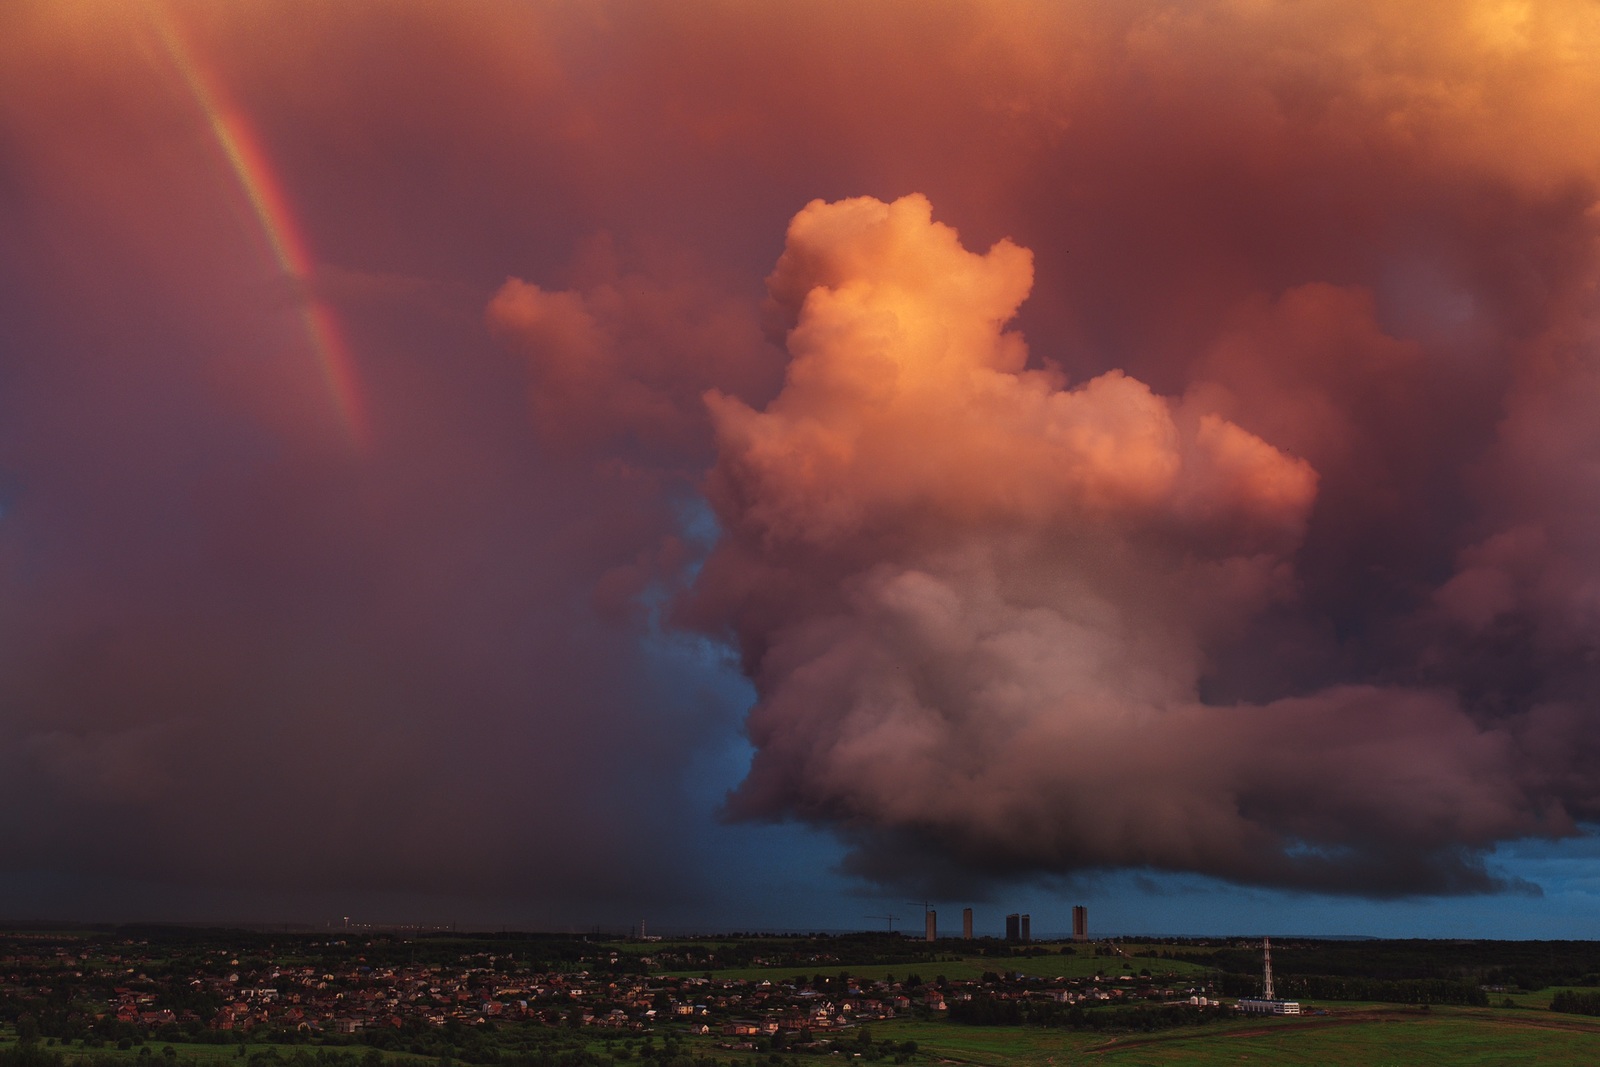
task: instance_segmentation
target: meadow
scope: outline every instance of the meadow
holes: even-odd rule
[[[1102,1067],[1237,1067],[1241,1064],[1284,1065],[1288,1067],[1514,1067],[1584,1067],[1600,1062],[1600,1021],[1530,1009],[1409,1008],[1377,1005],[1341,1006],[1299,1019],[1243,1020],[1153,1034],[1106,1035],[1011,1027],[964,1027],[941,1021],[899,1020],[872,1024],[873,1038],[917,1042],[920,1052],[915,1062],[976,1067],[1066,1067],[1077,1063]],[[177,1063],[205,1067],[262,1063],[262,1055],[274,1048],[285,1064],[292,1059],[293,1047],[252,1045],[244,1057],[232,1046],[173,1043]],[[115,1058],[131,1067],[173,1062],[156,1049],[154,1055],[102,1049],[95,1057],[102,1064]],[[719,1051],[711,1040],[685,1042],[698,1055],[725,1062],[747,1056]],[[390,1054],[390,1062],[424,1064],[438,1061]],[[588,1048],[608,1060],[613,1050],[596,1042]]]
[[[1017,1028],[968,1028],[940,1022],[893,1022],[874,1026],[874,1036],[916,1041],[927,1058],[948,1063],[1008,1067],[1052,1067],[1078,1063],[1120,1067],[1206,1067],[1246,1063],[1324,1067],[1370,1067],[1432,1065],[1443,1067],[1498,1067],[1523,1064],[1559,1067],[1600,1063],[1600,1021],[1525,1009],[1417,1008],[1341,1005],[1323,1014],[1294,1019],[1246,1020],[1153,1034],[1103,1035]]]

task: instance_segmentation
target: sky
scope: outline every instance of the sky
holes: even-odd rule
[[[1086,903],[1093,932],[1600,938],[1600,72],[1600,8],[1592,0],[729,3],[14,0],[0,14],[0,918],[444,922],[557,930],[836,930],[915,926],[922,901],[997,935],[1012,910],[1049,935]]]

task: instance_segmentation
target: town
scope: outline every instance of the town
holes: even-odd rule
[[[457,938],[267,936],[163,931],[154,936],[15,934],[0,940],[0,998],[7,1015],[63,1046],[87,1048],[181,1041],[360,1042],[386,1051],[426,1053],[434,1046],[416,1038],[424,1030],[474,1031],[517,1023],[638,1035],[672,1032],[709,1038],[728,1050],[819,1050],[854,1041],[873,1022],[918,1016],[960,1015],[975,1004],[1100,1005],[1161,1004],[1201,1012],[1217,1004],[1209,983],[1156,978],[1147,966],[1134,971],[1111,950],[1100,949],[1123,967],[1083,967],[1092,974],[1044,976],[1013,969],[1009,961],[1096,951],[1088,947],[979,943],[993,958],[992,968],[974,977],[947,977],[940,967],[965,975],[947,948],[884,935],[825,938],[768,938],[736,941],[614,942],[547,937]],[[773,970],[774,977],[715,973],[731,965],[745,971]],[[872,960],[863,970],[881,977],[852,976],[846,967]],[[815,968],[809,978],[787,972]]]
[[[132,1063],[218,1065],[224,1058],[245,1067],[374,1067],[462,1063],[526,1067],[602,1067],[632,1060],[677,1067],[707,1064],[798,1064],[815,1055],[897,1062],[1006,1062],[1012,1040],[1029,1047],[1091,1047],[1084,1042],[1188,1041],[1205,1032],[1239,1040],[1271,1030],[1400,1021],[1425,1024],[1519,1026],[1537,1011],[1539,1027],[1587,1040],[1600,1007],[1586,990],[1600,983],[1600,948],[1589,942],[1272,941],[1244,937],[1030,941],[995,938],[910,938],[890,932],[661,938],[591,932],[586,935],[373,928],[215,929],[152,926],[0,931],[0,1062],[9,1067],[131,1067]],[[1279,962],[1275,1000],[1271,960]]]

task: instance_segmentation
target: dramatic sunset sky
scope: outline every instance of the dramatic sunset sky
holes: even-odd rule
[[[451,921],[543,928],[848,929],[931,898],[948,930],[970,904],[984,933],[1023,910],[1048,934],[1085,902],[1095,931],[1600,937],[1600,4],[1592,0],[1157,0],[441,3],[400,0],[10,0],[0,11],[0,918]]]

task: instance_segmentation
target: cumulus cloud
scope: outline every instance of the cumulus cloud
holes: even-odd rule
[[[866,837],[852,865],[883,877],[881,835],[933,842],[971,868],[1010,875],[1130,866],[1195,871],[1244,882],[1370,893],[1487,888],[1493,882],[1467,851],[1504,837],[1550,829],[1520,783],[1512,738],[1474,723],[1447,692],[1350,684],[1264,704],[1204,704],[1198,691],[1212,651],[1237,639],[1252,615],[1298,596],[1292,565],[1318,490],[1314,468],[1214,412],[1163,396],[1115,370],[1073,386],[1051,369],[1031,369],[1021,337],[1003,330],[1033,281],[1027,253],[1005,240],[981,256],[965,250],[920,195],[885,204],[871,199],[811,204],[795,218],[769,288],[793,321],[784,389],[762,410],[710,393],[719,450],[708,488],[724,533],[701,575],[691,613],[701,625],[727,627],[761,696],[748,724],[756,760],[729,804],[735,816],[814,819]],[[1314,440],[1348,447],[1358,435],[1291,410],[1279,413]],[[1318,291],[1287,299],[1293,320],[1350,298]],[[1359,304],[1332,329],[1311,330],[1325,345],[1362,330]],[[1405,361],[1405,346],[1378,341],[1376,358]]]

